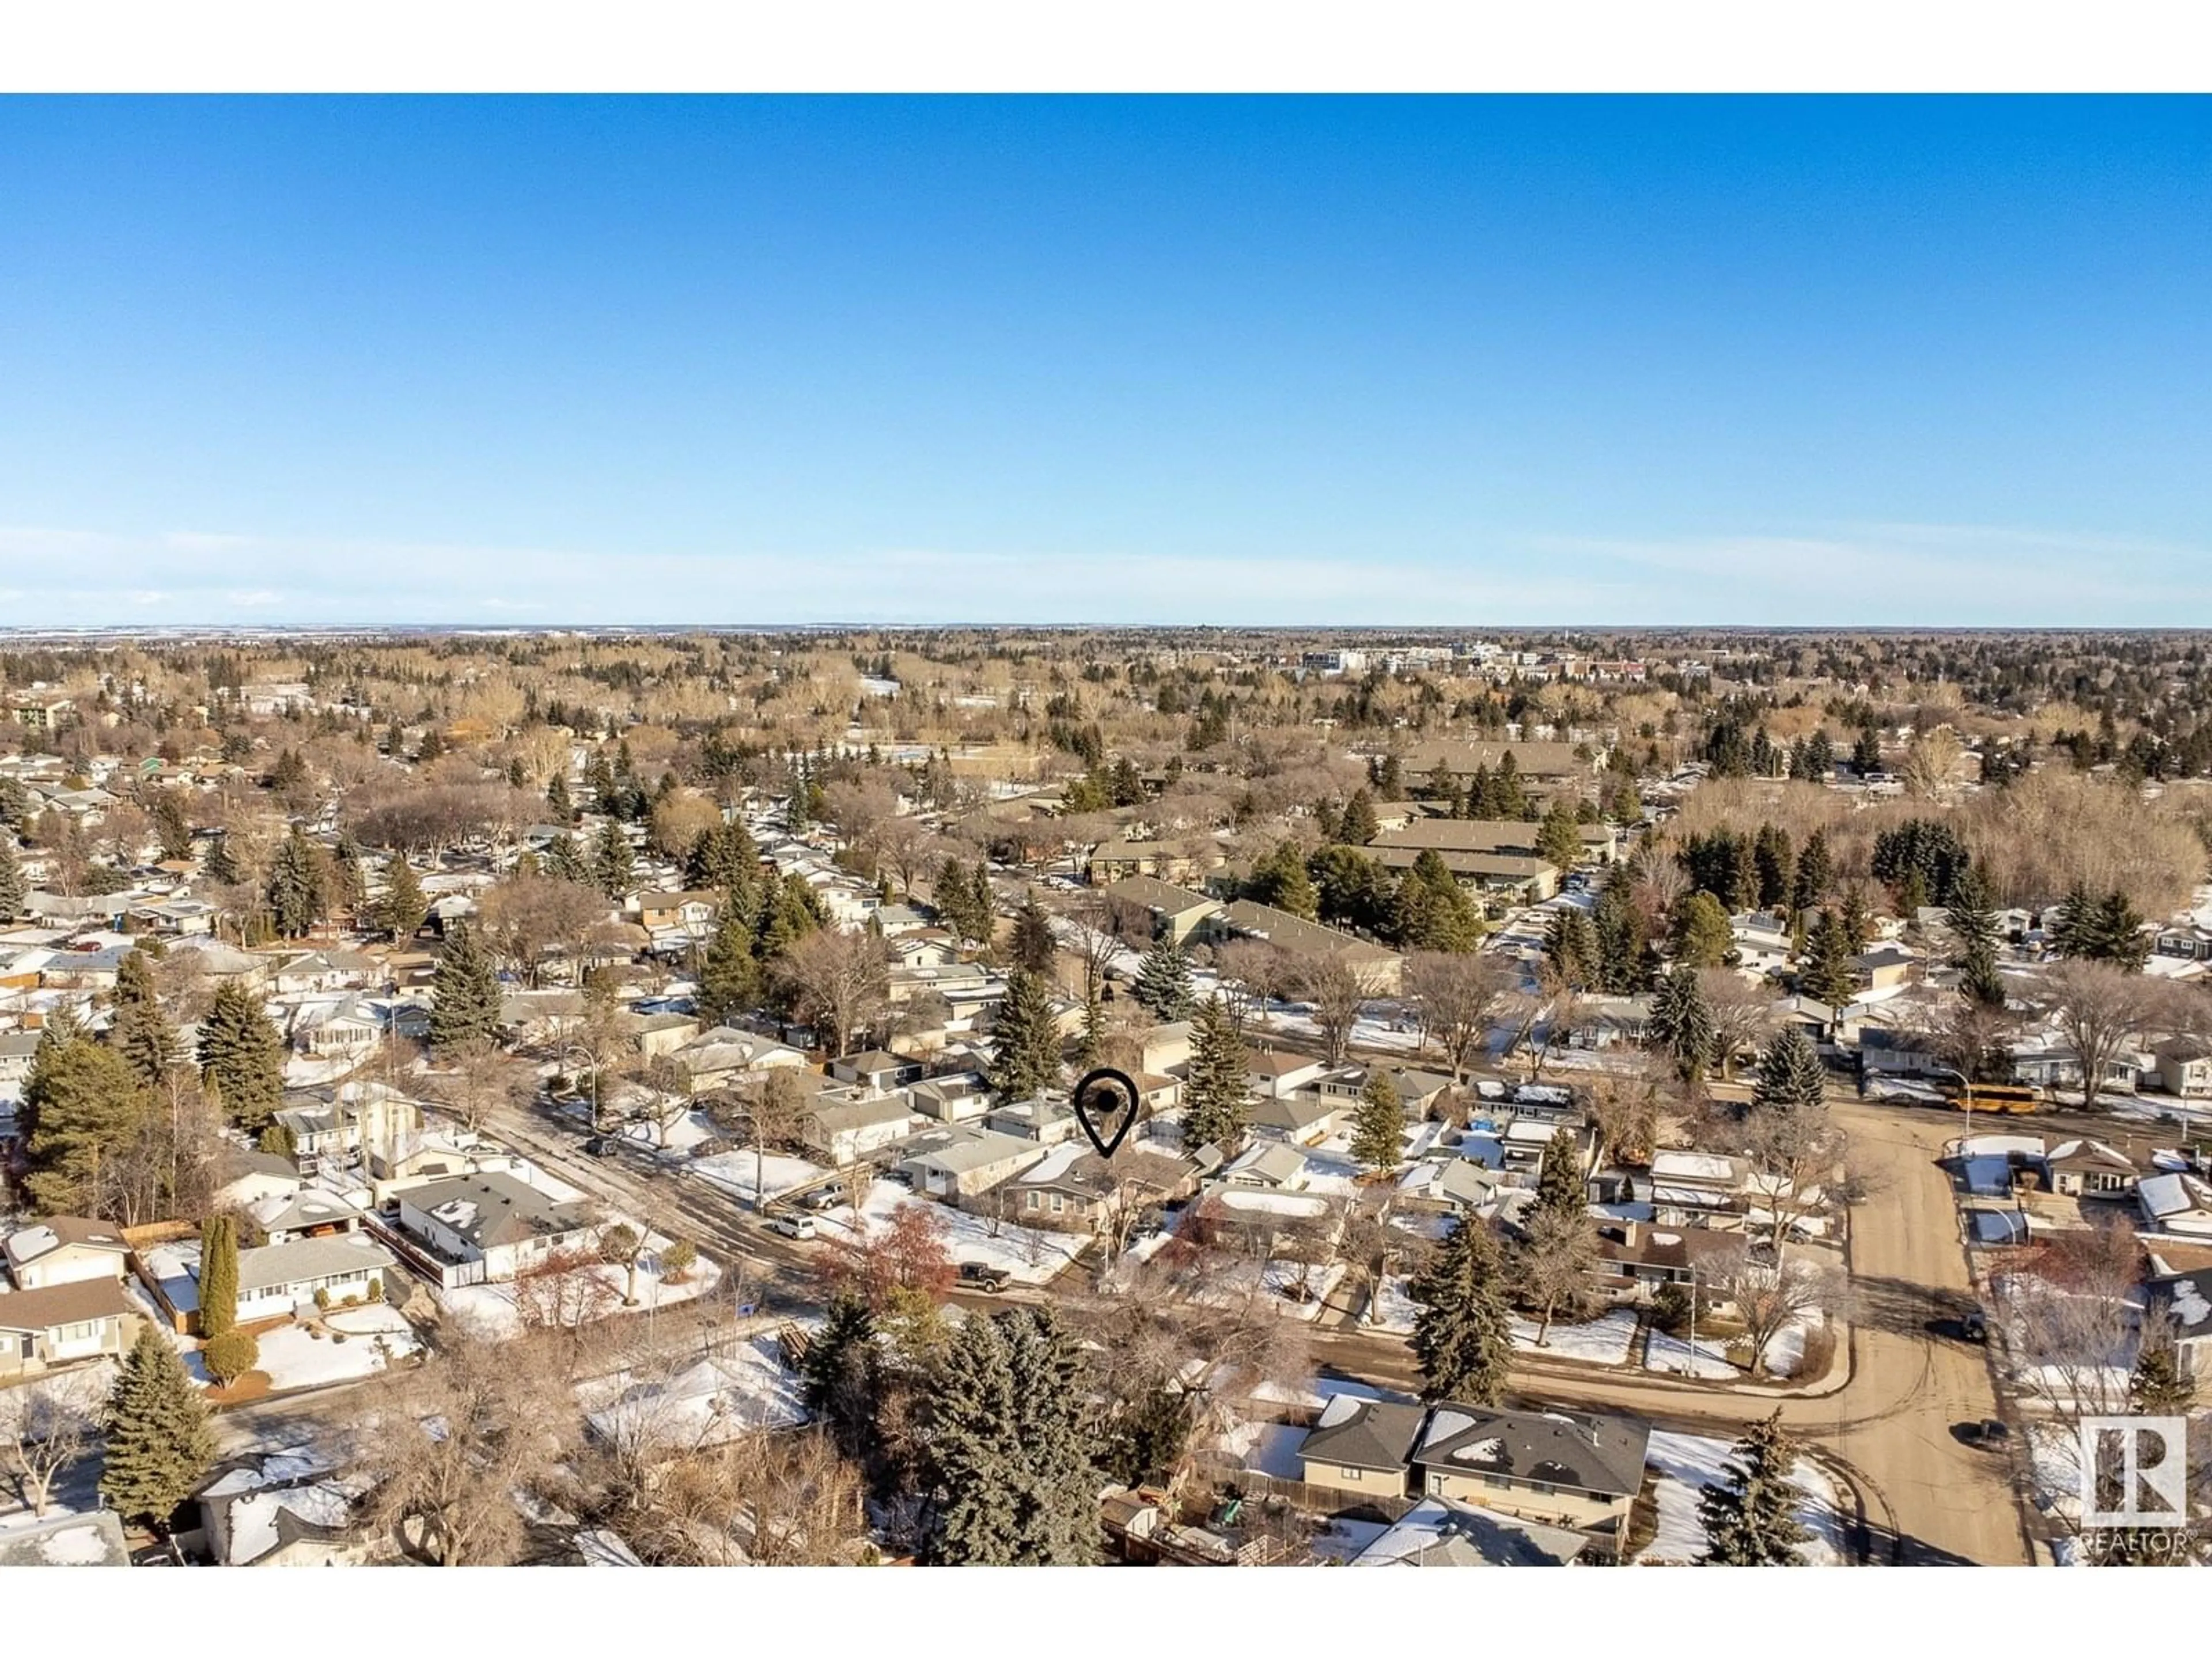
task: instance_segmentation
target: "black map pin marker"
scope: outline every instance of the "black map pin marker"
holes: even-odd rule
[[[1139,1095],[1134,1082],[1125,1073],[1111,1067],[1101,1067],[1086,1073],[1075,1087],[1072,1098],[1074,1113],[1085,1133],[1102,1157],[1110,1158],[1137,1121],[1139,1112]]]

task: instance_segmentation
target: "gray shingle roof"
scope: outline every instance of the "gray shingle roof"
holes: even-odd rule
[[[1631,1417],[1554,1412],[1514,1412],[1448,1401],[1437,1406],[1413,1460],[1425,1467],[1472,1474],[1492,1474],[1611,1496],[1632,1495],[1640,1489],[1651,1429],[1649,1422]]]
[[[1309,1461],[1362,1469],[1387,1471],[1406,1468],[1411,1449],[1420,1432],[1425,1410],[1418,1405],[1382,1401],[1356,1401],[1333,1422],[1326,1413],[1322,1424],[1310,1432],[1299,1448],[1300,1455]],[[1342,1408],[1342,1396],[1330,1407],[1331,1414]]]

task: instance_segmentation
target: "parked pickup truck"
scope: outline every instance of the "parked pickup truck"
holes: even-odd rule
[[[958,1285],[962,1288],[994,1293],[1002,1290],[1010,1281],[1010,1274],[1006,1270],[979,1263],[969,1262],[959,1265],[957,1278]]]

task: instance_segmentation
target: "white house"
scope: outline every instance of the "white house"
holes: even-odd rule
[[[237,1318],[240,1323],[287,1316],[314,1306],[317,1291],[324,1291],[332,1303],[368,1298],[371,1280],[385,1285],[385,1275],[396,1266],[395,1257],[380,1245],[359,1233],[343,1232],[243,1249],[238,1253]]]
[[[120,1281],[124,1274],[128,1249],[118,1228],[110,1223],[85,1218],[55,1216],[9,1233],[0,1246],[10,1277],[18,1289],[27,1291],[105,1278]]]
[[[2147,1227],[2158,1231],[2190,1237],[2212,1238],[2212,1187],[2189,1172],[2173,1171],[2142,1177],[2135,1191]]]
[[[510,1175],[497,1171],[483,1171],[399,1191],[399,1227],[454,1264],[480,1270],[483,1282],[505,1282],[553,1254],[586,1244],[594,1231],[588,1212],[581,1203],[562,1203]]]

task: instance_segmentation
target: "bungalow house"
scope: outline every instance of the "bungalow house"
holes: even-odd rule
[[[1340,1393],[1331,1397],[1314,1428],[1306,1434],[1297,1450],[1303,1481],[1342,1493],[1392,1499],[1406,1497],[1411,1453],[1425,1424],[1425,1408],[1415,1404],[1364,1400]]]
[[[719,907],[719,896],[708,890],[687,890],[673,892],[648,892],[639,894],[639,921],[651,934],[674,933],[692,939],[703,939],[711,927]]]
[[[1048,1156],[1049,1150],[1039,1142],[993,1133],[978,1127],[964,1126],[947,1132],[930,1147],[917,1152],[896,1167],[908,1176],[916,1191],[947,1200],[966,1200],[991,1190]]]
[[[484,1171],[403,1189],[398,1194],[400,1229],[452,1262],[478,1270],[481,1282],[507,1282],[550,1255],[586,1245],[596,1231],[589,1210],[581,1203],[562,1203],[507,1173]]]
[[[832,1060],[828,1067],[829,1075],[842,1082],[855,1085],[872,1096],[881,1097],[921,1079],[923,1069],[920,1062],[877,1048]]]
[[[2212,1376],[2212,1272],[2200,1271],[2152,1278],[2147,1285],[2149,1318],[2163,1322],[2173,1342],[2176,1367],[2181,1376],[2200,1386]]]
[[[357,1062],[374,1050],[382,1036],[383,1024],[374,1009],[360,1000],[349,998],[343,1001],[312,1003],[295,1010],[289,1036],[295,1048],[309,1058],[349,1063]]]
[[[1181,946],[1222,908],[1218,902],[1145,873],[1110,882],[1102,890],[1108,902],[1142,909],[1151,916],[1154,938],[1167,937]]]
[[[1917,957],[1897,945],[1879,945],[1854,957],[1852,965],[1860,990],[1884,990],[1905,985],[1917,964]]]
[[[1572,1565],[1590,1551],[1591,1540],[1578,1532],[1437,1498],[1424,1499],[1364,1547],[1350,1564],[1353,1566],[1555,1566]]]
[[[1111,1161],[1085,1146],[1066,1144],[996,1189],[1011,1215],[1024,1224],[1066,1231],[1095,1231],[1118,1211],[1171,1202],[1188,1194],[1194,1185],[1197,1173],[1192,1164],[1171,1154],[1139,1148],[1123,1151]]]
[[[102,1276],[0,1294],[0,1378],[21,1376],[75,1361],[123,1353],[125,1347],[125,1328],[133,1316],[119,1280]]]
[[[306,995],[366,988],[383,980],[384,969],[374,958],[356,951],[335,949],[306,953],[278,965],[270,981],[270,988],[278,995]]]
[[[1221,1178],[1226,1184],[1270,1190],[1295,1191],[1304,1188],[1309,1180],[1306,1160],[1301,1150],[1286,1141],[1272,1141],[1253,1145],[1224,1168]]]
[[[0,1087],[18,1085],[27,1078],[40,1041],[40,1034],[34,1031],[0,1031]]]
[[[1565,1035],[1569,1046],[1590,1051],[1642,1044],[1648,1032],[1653,1000],[1650,993],[1629,995],[1583,997],[1577,1003],[1573,1020]]]
[[[847,1165],[871,1152],[898,1142],[912,1133],[918,1121],[904,1096],[896,1095],[873,1100],[817,1102],[806,1110],[802,1126],[802,1139],[807,1148],[833,1165]]]
[[[2164,957],[2198,961],[2212,960],[2212,930],[2192,922],[2163,927],[2156,931],[2153,945],[2154,954]]]
[[[1642,1486],[1651,1431],[1650,1423],[1631,1416],[1559,1412],[1518,1412],[1449,1401],[1437,1405],[1412,1455],[1419,1491],[1425,1495],[1492,1509],[1521,1517],[1623,1539],[1631,1504]]]
[[[1184,838],[1175,840],[1121,840],[1101,843],[1090,853],[1085,866],[1085,878],[1095,886],[1110,886],[1129,879],[1159,878],[1163,884],[1195,881],[1225,863],[1225,853],[1211,839]]]
[[[1191,1058],[1194,1024],[1188,1019],[1153,1024],[1139,1036],[1139,1065],[1144,1071],[1154,1073],[1171,1073],[1178,1067],[1187,1066]]]
[[[1425,1120],[1432,1106],[1451,1091],[1451,1079],[1442,1073],[1408,1067],[1351,1065],[1341,1066],[1320,1077],[1313,1087],[1321,1098],[1355,1109],[1372,1077],[1379,1073],[1391,1085],[1409,1121]]]
[[[2139,1173],[2126,1155],[2104,1142],[2089,1139],[2072,1139],[2052,1147],[2044,1157],[2044,1175],[2050,1190],[2062,1196],[2115,1199],[2124,1201],[2134,1196]]]
[[[295,1237],[284,1243],[240,1250],[238,1254],[237,1318],[240,1323],[288,1317],[314,1306],[319,1291],[333,1304],[368,1298],[372,1280],[388,1291],[386,1275],[398,1264],[390,1252],[364,1236],[344,1231],[319,1237]]]
[[[2212,1238],[2212,1187],[2188,1172],[2172,1171],[2141,1177],[2135,1194],[2146,1227],[2152,1231],[2198,1238]]]
[[[743,1079],[775,1069],[804,1067],[807,1059],[802,1051],[765,1036],[725,1025],[709,1029],[669,1056],[684,1074],[694,1096],[726,1090]]]
[[[279,1567],[361,1565],[371,1553],[370,1540],[355,1523],[355,1505],[367,1491],[363,1476],[336,1474],[326,1460],[303,1447],[258,1455],[226,1468],[198,1494],[197,1501],[209,1555],[218,1565]]]
[[[649,1060],[673,1054],[698,1037],[701,1028],[696,1018],[673,1012],[644,1013],[631,1012],[621,1016],[620,1024],[640,1054]]]
[[[11,1232],[0,1243],[0,1259],[3,1257],[9,1278],[20,1291],[31,1291],[103,1279],[120,1280],[125,1271],[129,1248],[114,1224],[81,1217],[54,1216]]]
[[[1688,1283],[1698,1270],[1741,1255],[1743,1247],[1741,1237],[1699,1227],[1668,1228],[1630,1220],[1599,1222],[1595,1231],[1595,1259],[1590,1275],[1601,1291],[1617,1300],[1646,1301],[1663,1285]]]
[[[1255,1140],[1273,1140],[1291,1147],[1316,1146],[1334,1133],[1352,1109],[1351,1103],[1315,1094],[1305,1093],[1277,1097],[1263,1097],[1250,1103],[1246,1123]]]
[[[1310,1090],[1328,1068],[1326,1061],[1312,1056],[1275,1051],[1260,1051],[1247,1055],[1247,1070],[1251,1092],[1265,1098],[1279,1100],[1303,1090]]]
[[[172,948],[171,962],[196,967],[201,977],[216,986],[228,982],[241,982],[258,989],[265,983],[272,965],[269,957],[236,949],[210,938],[185,939]]]
[[[1460,884],[1487,893],[1506,895],[1523,903],[1540,903],[1557,896],[1560,871],[1546,859],[1528,854],[1413,848],[1380,842],[1368,848],[1369,855],[1383,868],[1398,872],[1409,871],[1425,857],[1433,857]]]
[[[2174,1039],[2155,1049],[2155,1076],[2158,1086],[2166,1093],[2182,1097],[2201,1097],[2212,1095],[2212,1046],[2193,1039]]]

